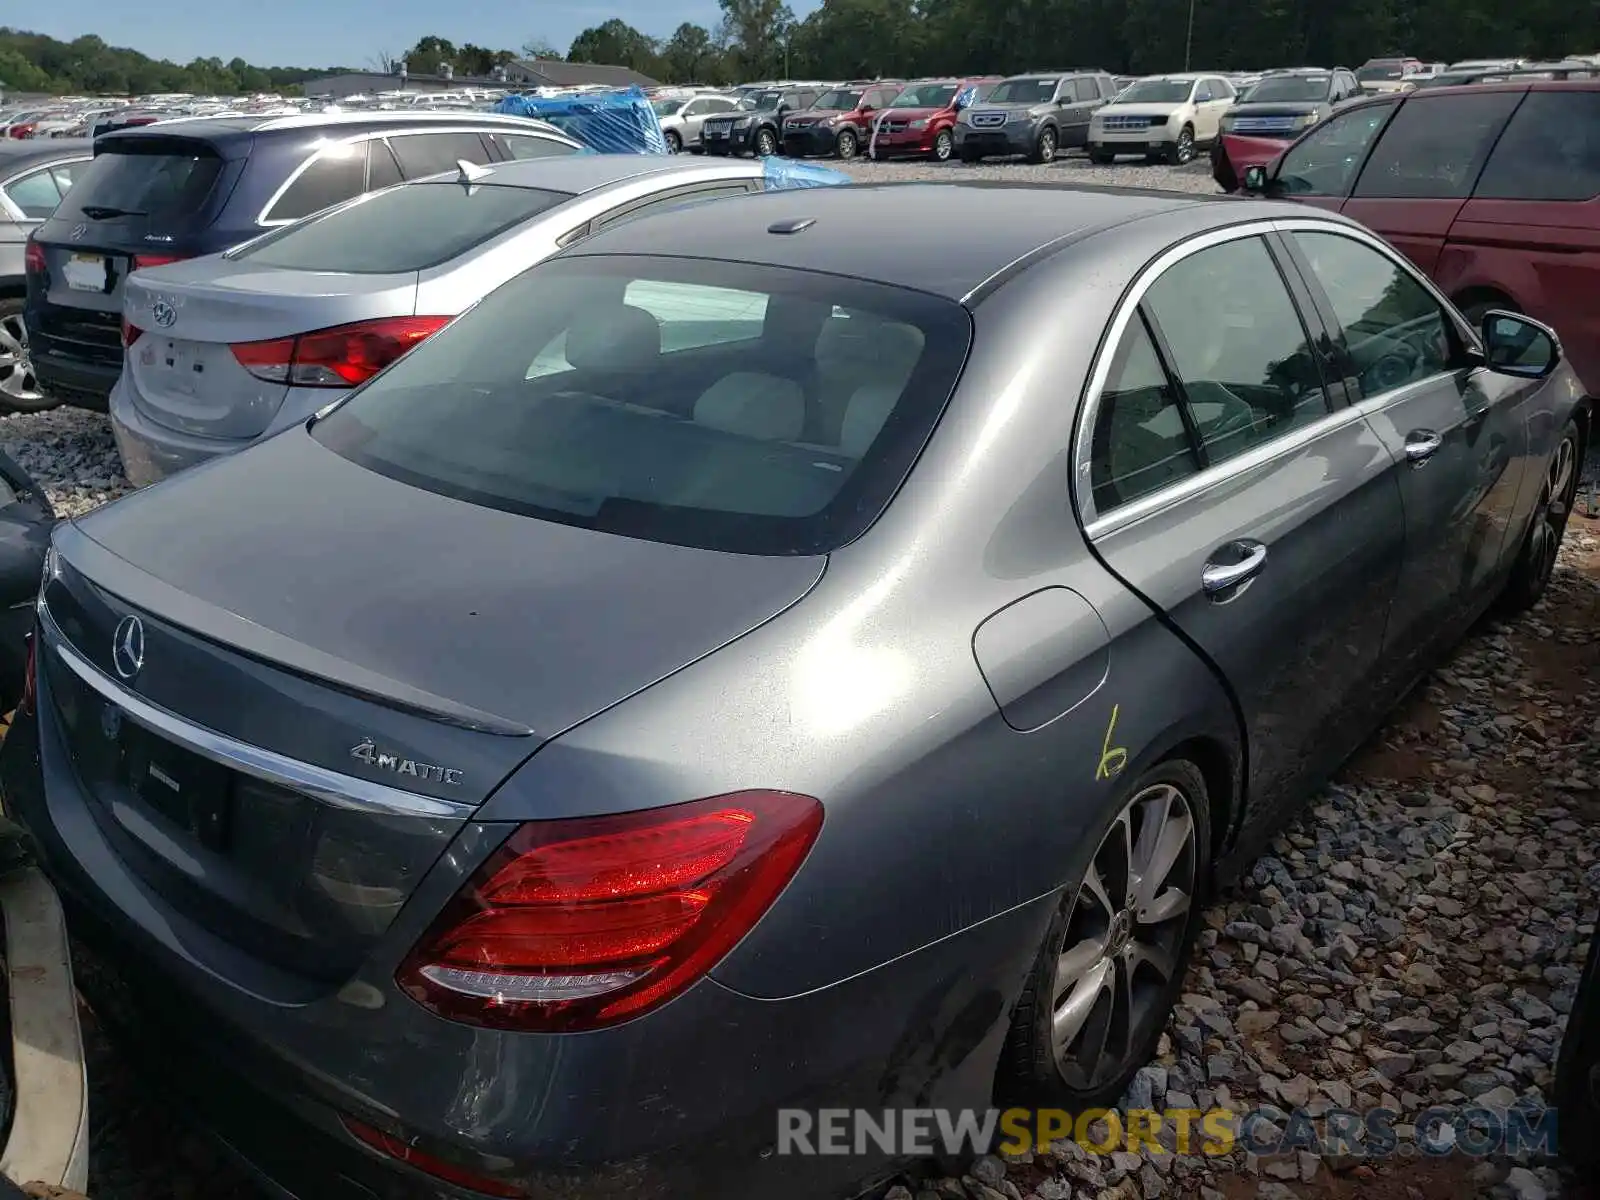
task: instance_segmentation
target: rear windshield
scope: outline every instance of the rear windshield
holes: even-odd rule
[[[825,553],[860,534],[890,500],[940,416],[966,356],[971,326],[965,310],[949,300],[858,280],[775,267],[644,256],[584,256],[545,262],[504,285],[313,426],[314,437],[349,460],[409,484],[471,503],[627,536],[742,553],[773,555]]]
[[[231,254],[269,267],[360,274],[386,274],[421,270],[446,262],[522,222],[573,198],[573,193],[489,184],[466,187],[455,181],[414,183],[375,193],[252,242]]]
[[[1280,103],[1320,101],[1326,99],[1330,90],[1331,76],[1325,75],[1309,76],[1277,76],[1266,78],[1256,84],[1251,94],[1251,102],[1275,102]]]
[[[1004,80],[986,98],[987,102],[998,103],[1042,103],[1051,100],[1055,93],[1057,78],[1031,78]]]
[[[101,142],[93,160],[78,177],[56,214],[61,217],[99,219],[133,216],[167,219],[191,216],[202,210],[225,164],[207,143],[188,139],[135,137]]]

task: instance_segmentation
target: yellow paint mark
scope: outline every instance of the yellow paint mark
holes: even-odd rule
[[[1113,746],[1112,741],[1119,714],[1119,705],[1114,704],[1103,742],[1102,751],[1095,775],[1096,780],[1109,780],[1120,774],[1126,765],[1128,756],[1125,748]]]

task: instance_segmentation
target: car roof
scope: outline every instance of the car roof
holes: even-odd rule
[[[674,256],[797,268],[887,283],[962,301],[1015,263],[1042,250],[1148,216],[1206,206],[1236,212],[1238,203],[1251,203],[1250,214],[1304,216],[1304,207],[1147,189],[1075,187],[993,181],[966,181],[958,183],[864,183],[726,198],[711,205],[693,205],[615,227],[580,242],[564,255],[658,255],[666,245]],[[964,228],[968,236],[944,241],[938,254],[928,254],[927,229]],[[796,233],[774,233],[773,227],[810,221]]]
[[[686,185],[699,178],[758,177],[763,169],[758,160],[705,161],[688,156],[620,154],[573,154],[490,164],[474,177],[475,183],[555,190],[579,194],[648,175],[678,174]],[[449,172],[431,178],[449,179]]]
[[[36,165],[92,154],[93,140],[84,138],[41,140],[0,140],[0,175],[8,176]]]
[[[570,141],[568,137],[552,126],[523,117],[474,111],[415,111],[376,110],[341,113],[313,113],[292,115],[240,115],[183,117],[161,120],[153,124],[112,131],[101,136],[106,139],[179,136],[221,140],[233,136],[288,131],[349,128],[353,133],[362,128],[382,129],[470,124],[483,127],[501,126],[524,131],[539,129]]]

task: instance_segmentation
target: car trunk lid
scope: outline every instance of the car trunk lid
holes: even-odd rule
[[[130,867],[178,911],[260,958],[302,974],[335,979],[352,972],[469,815],[541,742],[737,638],[802,597],[822,574],[823,558],[745,556],[658,544],[467,505],[361,469],[294,429],[230,459],[224,472],[205,465],[58,531],[61,572],[46,588],[47,605],[68,652],[42,655],[49,691],[97,819]],[[322,790],[227,767],[139,720],[141,704],[216,736],[338,779]],[[115,651],[135,616],[142,625],[142,662],[128,679]],[[383,797],[415,800],[408,812],[363,799],[375,787]],[[182,536],[148,510],[184,512]]]
[[[235,344],[275,340],[356,321],[413,314],[418,281],[416,272],[382,275],[315,273],[264,267],[218,255],[136,273],[127,283],[123,309],[125,319],[142,332],[128,348],[124,367],[132,376],[134,405],[149,419],[168,428],[202,436],[249,439],[266,430],[289,392],[286,383],[257,377],[242,365],[232,348]]]

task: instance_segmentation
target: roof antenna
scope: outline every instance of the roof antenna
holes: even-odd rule
[[[477,181],[492,173],[490,168],[474,164],[466,160],[457,160],[458,173],[457,181],[468,188],[470,193],[472,185]]]

